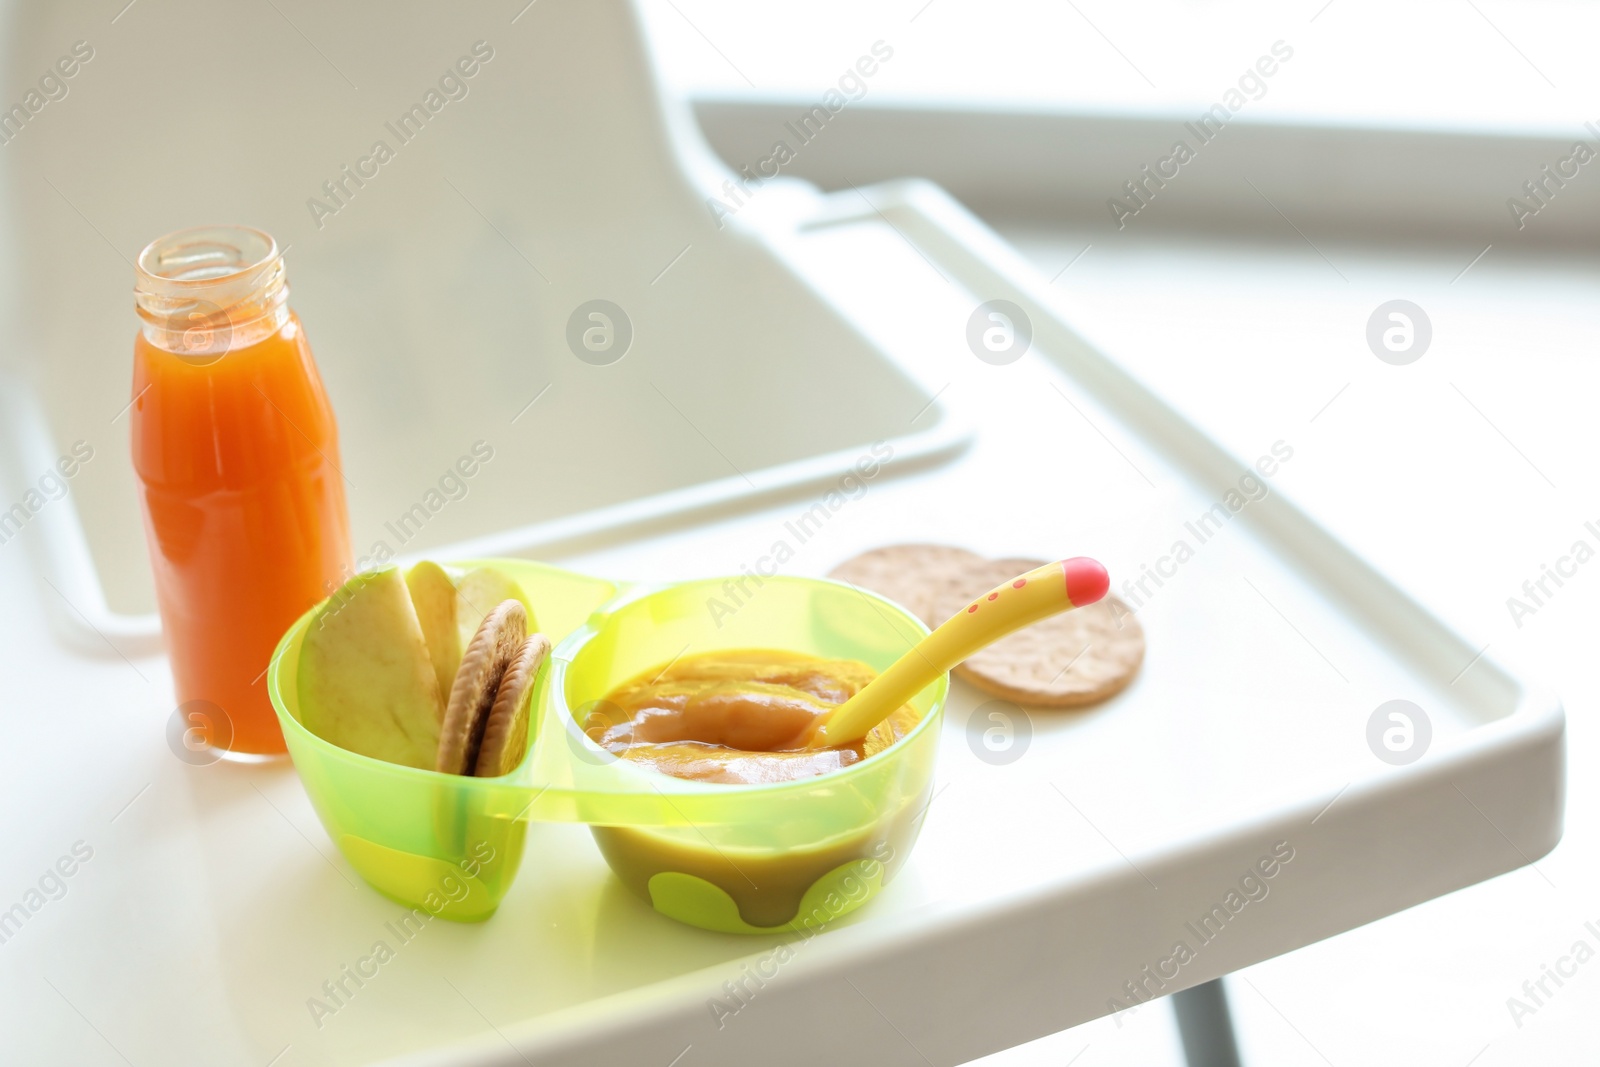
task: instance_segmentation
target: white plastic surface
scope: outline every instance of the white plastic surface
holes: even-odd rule
[[[0,550],[0,655],[12,711],[0,724],[10,841],[0,862],[0,908],[20,899],[79,841],[93,853],[0,946],[0,993],[14,1022],[0,1031],[5,1062],[292,1064],[422,1063],[953,1064],[1099,1015],[1281,840],[1295,856],[1161,992],[1223,974],[1539,858],[1560,836],[1563,717],[1559,706],[1453,635],[1311,525],[1277,492],[1244,509],[1144,602],[1150,651],[1143,675],[1124,695],[1087,713],[1031,715],[1029,747],[1008,767],[984,763],[969,744],[968,720],[983,698],[958,684],[943,737],[939,791],[908,869],[877,903],[802,947],[720,1027],[711,1005],[752,968],[768,971],[776,942],[702,933],[665,921],[619,887],[581,829],[535,827],[521,876],[496,918],[475,928],[432,923],[404,943],[389,931],[403,910],[364,887],[328,843],[288,765],[190,767],[174,758],[163,735],[172,707],[165,662],[154,656],[86,655],[61,647],[39,622],[55,605],[24,552]],[[936,190],[912,187],[845,193],[827,206],[832,226],[783,234],[784,210],[798,223],[819,206],[800,192],[769,207],[772,239],[828,302],[905,355],[923,390],[964,409],[982,429],[977,445],[950,468],[872,482],[803,543],[785,526],[815,501],[801,499],[565,559],[574,567],[629,578],[734,573],[787,540],[794,572],[819,574],[857,550],[901,539],[945,539],[997,555],[1097,555],[1120,580],[1155,562],[1273,440],[1231,460],[1085,345],[1035,296],[1042,279]],[[975,303],[1001,297],[1029,308],[1035,349],[1009,368],[978,363],[962,339]],[[1425,706],[1435,731],[1429,754],[1408,768],[1381,765],[1366,747],[1365,720],[1378,703],[1400,697]],[[320,1018],[308,1004],[384,940],[395,957]]]
[[[806,945],[720,1030],[709,1004],[776,944],[703,933],[665,921],[616,885],[583,830],[536,826],[522,874],[496,918],[478,928],[432,924],[318,1028],[306,1001],[371,950],[402,910],[363,887],[324,838],[289,767],[184,767],[159,735],[170,708],[161,660],[105,661],[74,660],[14,615],[5,622],[9,664],[74,664],[21,677],[20,703],[60,703],[100,742],[84,756],[44,744],[49,725],[21,715],[6,723],[8,751],[32,751],[27,780],[75,786],[19,840],[10,882],[20,886],[80,837],[97,850],[60,903],[49,904],[5,947],[4,994],[22,1013],[62,1019],[60,1030],[13,1028],[2,1039],[23,1063],[68,1039],[87,1062],[110,1057],[61,1000],[65,997],[132,1061],[263,1063],[288,1046],[297,1063],[365,1063],[432,1046],[408,1063],[668,1062],[690,1046],[696,1063],[932,1062],[953,1064],[1098,1015],[1280,840],[1296,854],[1253,902],[1162,991],[1208,979],[1541,857],[1560,835],[1562,714],[1555,704],[1473,655],[1376,578],[1293,525],[1294,511],[1276,494],[1242,512],[1140,611],[1151,645],[1143,677],[1118,699],[1084,714],[1033,714],[1030,747],[1009,767],[982,763],[968,745],[967,720],[981,698],[958,685],[941,751],[940,791],[907,871],[873,906]],[[1213,499],[1213,488],[1131,431],[1115,410],[1033,353],[1008,369],[978,364],[958,339],[975,300],[949,287],[894,230],[877,220],[795,238],[797,258],[892,321],[920,323],[925,381],[960,394],[984,427],[979,444],[952,468],[872,484],[795,553],[793,572],[819,573],[864,546],[933,535],[997,554],[1087,552],[1132,575]],[[685,576],[738,570],[781,540],[805,501],[568,560],[595,573]],[[1412,767],[1387,768],[1365,748],[1365,719],[1377,703],[1399,696],[1426,706],[1435,729],[1431,751]],[[942,226],[972,226],[935,198],[918,213]],[[3,559],[8,589],[30,586],[20,555]],[[1133,393],[1122,398],[1134,423],[1152,413]],[[1204,459],[1204,440],[1186,440],[1179,460]],[[1326,584],[1330,558],[1346,597]]]

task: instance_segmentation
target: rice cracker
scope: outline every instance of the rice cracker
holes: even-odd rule
[[[1146,646],[1142,627],[1124,602],[1111,595],[1100,602],[1043,619],[980,650],[954,669],[954,673],[976,687],[1019,704],[1062,707],[1089,705],[1108,698],[1127,686],[1141,667]],[[840,564],[832,573],[906,604],[931,627],[936,627],[991,589],[1046,562],[1032,559],[984,559],[964,550],[933,545],[903,545],[877,549]]]

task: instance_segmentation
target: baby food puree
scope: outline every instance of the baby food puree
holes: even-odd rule
[[[901,707],[860,741],[850,745],[808,750],[805,743],[829,714],[877,676],[870,666],[855,660],[825,659],[786,650],[726,650],[687,657],[644,673],[617,687],[586,715],[584,732],[613,755],[673,777],[728,784],[767,784],[806,779],[842,769],[889,748],[912,730],[920,716],[909,704]],[[705,879],[730,894],[744,921],[765,928],[794,920],[803,895],[823,874],[873,855],[894,855],[911,846],[912,820],[887,812],[888,823],[791,849],[712,847],[700,833],[594,826],[595,839],[613,870],[636,892],[650,900],[649,881],[660,871],[674,871]]]
[[[589,713],[585,723],[586,733],[608,751],[661,773],[692,780],[748,784],[789,781],[839,770],[886,748],[908,732],[918,719],[914,710],[904,705],[860,741],[846,746],[806,750],[807,741],[826,716],[876,677],[874,670],[859,661],[824,659],[782,650],[736,650],[682,658],[663,669],[646,672],[619,687]]]

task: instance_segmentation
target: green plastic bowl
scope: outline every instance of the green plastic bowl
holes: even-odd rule
[[[298,620],[282,638],[268,667],[267,684],[292,761],[326,830],[354,869],[377,890],[404,904],[459,921],[481,921],[494,913],[520,865],[526,822],[517,817],[530,801],[526,775],[532,752],[513,774],[495,779],[464,777],[397,765],[348,751],[310,732],[299,720],[298,669],[302,642],[316,607]],[[580,627],[598,607],[617,594],[617,584],[533,562],[507,559],[462,562],[463,568],[490,563],[516,582],[535,609],[539,626],[554,642]]]
[[[459,566],[494,565],[522,587],[543,632],[557,644],[535,689],[535,719],[529,753],[511,774],[484,780],[398,766],[346,751],[310,733],[299,721],[296,678],[300,646],[312,612],[301,618],[282,639],[268,669],[268,687],[294,763],[329,835],[363,878],[391,899],[445,918],[476,922],[493,914],[517,873],[528,821],[587,822],[609,864],[625,884],[664,914],[704,929],[751,933],[814,929],[857,908],[876,894],[910,854],[929,795],[948,678],[943,676],[912,700],[921,720],[897,745],[839,772],[795,782],[746,786],[687,781],[651,772],[602,751],[583,734],[579,720],[617,685],[682,655],[743,648],[769,648],[863,661],[881,672],[928,631],[918,619],[888,600],[826,579],[767,578],[730,613],[723,580],[629,587],[523,560],[477,560]]]

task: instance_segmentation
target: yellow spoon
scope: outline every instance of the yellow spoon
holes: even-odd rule
[[[809,740],[807,748],[847,745],[859,740],[922,689],[981,648],[1018,629],[1055,614],[1094,603],[1104,597],[1110,585],[1107,570],[1093,558],[1077,557],[1041,566],[999,586],[966,607],[921,640],[891,666],[829,715]]]

